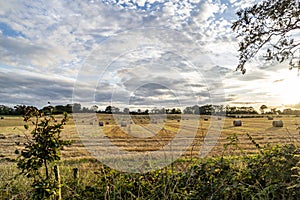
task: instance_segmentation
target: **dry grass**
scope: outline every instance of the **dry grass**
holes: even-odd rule
[[[63,138],[73,141],[72,147],[68,147],[63,150],[63,158],[66,160],[93,158],[85,146],[90,145],[95,145],[99,143],[95,140],[87,141],[78,134],[77,129],[74,124],[88,128],[100,129],[105,137],[98,137],[96,133],[93,133],[96,140],[108,140],[114,145],[126,151],[134,151],[138,152],[155,151],[160,149],[174,139],[180,130],[188,138],[194,136],[192,146],[187,149],[185,156],[198,156],[202,146],[204,137],[212,124],[211,118],[207,121],[196,119],[195,117],[187,115],[181,116],[169,116],[165,119],[157,117],[153,122],[148,116],[134,116],[132,119],[133,123],[128,122],[126,127],[119,127],[119,120],[115,120],[113,115],[97,115],[98,121],[109,122],[109,126],[105,122],[103,127],[98,126],[97,120],[91,123],[87,120],[84,122],[73,122],[72,116],[65,127],[62,134]],[[232,123],[234,119],[230,118],[226,118],[219,138],[210,138],[218,141],[208,156],[214,156],[222,154],[224,150],[223,145],[229,142],[227,138],[236,134],[239,140],[238,143],[245,153],[251,153],[257,151],[255,147],[251,142],[246,134],[250,134],[256,142],[263,146],[269,144],[273,145],[277,144],[294,143],[299,144],[299,132],[297,129],[300,123],[300,118],[294,117],[284,117],[280,118],[284,124],[283,128],[272,127],[272,121],[265,118],[242,118],[243,125],[240,127],[235,127]],[[25,134],[24,124],[21,117],[5,117],[5,119],[0,121],[0,136],[2,136],[0,140],[1,144],[0,149],[0,160],[2,164],[11,159],[16,158],[14,151],[20,147],[16,145],[16,141],[22,144],[26,139]],[[172,151],[180,150],[183,147],[177,146],[173,146]],[[231,148],[226,150],[228,154],[233,153]],[[196,130],[195,136],[190,133]],[[58,116],[58,121],[62,116]],[[123,116],[119,116],[121,120]]]

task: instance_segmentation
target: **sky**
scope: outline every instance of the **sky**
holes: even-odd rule
[[[296,70],[288,70],[288,63],[267,63],[259,56],[255,58],[246,66],[248,72],[244,75],[235,70],[238,62],[238,41],[235,34],[231,29],[232,22],[237,19],[235,14],[238,10],[252,5],[260,0],[71,0],[55,0],[51,1],[29,0],[0,0],[0,104],[11,106],[21,104],[43,107],[49,102],[54,105],[65,105],[69,103],[80,103],[87,106],[97,105],[101,108],[111,105],[123,108],[183,107],[208,104],[243,105],[258,107],[264,104],[271,107],[288,107],[295,104],[300,108],[300,94],[297,89],[300,79]]]

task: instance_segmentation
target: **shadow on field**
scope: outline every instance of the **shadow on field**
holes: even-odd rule
[[[272,127],[265,129],[265,131],[274,131],[282,129],[284,127]]]

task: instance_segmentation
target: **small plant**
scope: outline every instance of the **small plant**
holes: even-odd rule
[[[26,107],[24,110],[24,120],[26,123],[24,126],[26,130],[30,130],[29,122],[34,126],[31,131],[31,135],[27,138],[27,142],[24,143],[25,147],[21,152],[17,164],[18,168],[22,170],[20,174],[22,174],[29,178],[33,179],[34,198],[39,199],[47,199],[52,198],[59,195],[58,193],[60,186],[59,182],[58,177],[54,178],[55,175],[57,175],[57,166],[53,169],[50,164],[52,164],[56,161],[60,160],[61,156],[60,150],[67,145],[71,145],[71,141],[67,141],[61,140],[60,133],[68,119],[67,117],[67,113],[65,113],[61,121],[57,123],[53,115],[46,115],[41,111],[34,107]],[[17,150],[16,153],[20,153]]]

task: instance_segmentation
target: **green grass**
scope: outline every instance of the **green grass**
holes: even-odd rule
[[[266,147],[261,150],[261,153],[241,156],[235,156],[213,157],[201,159],[180,159],[171,166],[168,166],[163,169],[149,172],[142,174],[137,174],[120,172],[105,166],[96,160],[92,159],[81,159],[74,161],[61,161],[59,164],[61,175],[63,199],[297,199],[300,195],[299,187],[300,183],[298,166],[299,158],[299,149],[293,145],[286,145],[284,146]],[[0,199],[32,199],[33,188],[30,185],[30,179],[20,176],[14,177],[19,172],[14,163],[0,166],[1,173],[0,178]],[[80,174],[76,180],[73,176],[73,168],[78,168]]]

